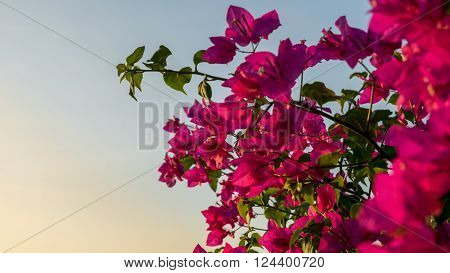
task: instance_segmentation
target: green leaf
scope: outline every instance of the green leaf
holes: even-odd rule
[[[160,45],[159,49],[155,52],[151,58],[147,62],[145,65],[150,68],[155,70],[159,70],[164,69],[167,65],[167,58],[171,55],[172,55],[171,51],[166,47],[164,45]]]
[[[302,230],[300,229],[296,229],[293,234],[290,240],[289,244],[291,247],[295,245],[296,241],[300,238],[300,235]]]
[[[132,77],[133,81],[133,86],[137,88],[141,91],[142,91],[141,86],[141,85],[143,78],[143,73],[134,73]]]
[[[134,88],[130,85],[129,95],[136,101],[137,101],[137,98],[135,96]]]
[[[184,169],[184,171],[186,171],[190,169],[190,167],[196,163],[195,159],[191,156],[186,156],[180,159],[180,163],[181,163]]]
[[[338,152],[333,152],[331,153],[325,154],[320,156],[317,161],[318,165],[322,167],[332,166],[336,166],[338,164],[341,154]]]
[[[311,160],[311,158],[310,154],[306,153],[303,154],[303,155],[299,157],[297,161],[301,163],[308,162],[312,161]]]
[[[383,151],[387,154],[392,158],[396,157],[396,152],[395,148],[391,146],[386,145],[383,147]]]
[[[399,61],[403,61],[403,58],[401,53],[396,51],[394,51],[393,56],[395,58]]]
[[[202,97],[208,100],[211,100],[212,94],[212,89],[209,83],[204,80],[204,81],[201,82],[198,87],[198,94]]]
[[[349,77],[351,80],[354,77],[363,78],[365,78],[363,79],[367,78],[368,74],[367,72],[356,72],[352,73]]]
[[[359,95],[359,92],[354,90],[342,89],[341,91],[343,99],[347,100],[351,100],[355,98],[355,97]]]
[[[399,95],[398,93],[395,93],[391,95],[388,101],[388,103],[395,105],[396,105]]]
[[[311,205],[314,205],[314,189],[313,185],[308,185],[304,187],[303,186],[301,193],[302,191],[302,196],[305,201]]]
[[[351,124],[360,130],[363,131],[365,130],[366,122],[367,115],[369,110],[365,108],[354,108],[356,109],[352,109],[346,113],[343,120]]]
[[[121,74],[125,73],[125,72],[127,69],[125,64],[119,64],[116,66],[117,70],[118,76],[121,76]]]
[[[345,183],[343,177],[341,175],[337,175],[337,177],[332,181],[335,183],[340,187],[343,188]],[[339,203],[339,201],[341,190],[339,188],[335,188],[336,199],[336,203]]]
[[[441,214],[437,217],[436,218],[436,222],[440,224],[444,222],[444,221],[448,221],[450,218],[450,192],[448,192],[442,199],[443,204],[444,204]]]
[[[173,89],[181,92],[185,94],[184,85],[190,82],[191,78],[192,78],[192,74],[187,74],[172,72],[165,72],[163,76],[163,78],[166,84]],[[180,70],[180,72],[192,72],[192,69],[189,67],[185,67]]]
[[[205,51],[206,50],[200,50],[196,52],[193,57],[193,61],[196,67],[200,63],[205,62],[205,61],[202,56],[203,56],[203,55]]]
[[[266,208],[264,212],[264,216],[268,219],[270,220],[274,220],[278,225],[278,226],[282,226],[283,224],[284,217],[286,216],[286,213],[276,209],[272,208]]]
[[[350,217],[352,218],[356,218],[360,210],[361,204],[359,203],[355,203],[357,204],[353,204],[350,209]]]
[[[388,119],[389,117],[392,113],[390,110],[377,110],[373,112],[373,116],[371,122],[375,124],[381,121]]]
[[[210,182],[209,184],[211,188],[215,193],[217,190],[218,181],[222,174],[221,170],[213,170],[215,171],[209,170],[208,172],[208,176],[210,180]]]
[[[126,58],[126,61],[129,66],[132,66],[142,58],[145,50],[145,46],[141,46],[143,47],[138,47],[133,53]]]
[[[326,103],[332,101],[334,101],[340,97],[335,94],[335,92],[329,89],[321,82],[315,82],[311,84],[306,84],[303,86],[302,93],[304,96],[314,100],[321,106]]]
[[[250,208],[248,204],[243,202],[245,201],[242,199],[241,198],[237,204],[237,207],[239,215],[244,219],[245,219],[246,223],[249,223],[250,219],[249,212]]]

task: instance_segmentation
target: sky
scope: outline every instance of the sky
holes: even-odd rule
[[[196,84],[202,79],[196,79],[186,87],[188,97],[166,87],[159,75],[146,75],[142,94],[137,95],[140,102],[152,103],[157,111],[149,113],[148,119],[156,121],[156,130],[149,132],[146,138],[157,143],[155,149],[139,150],[139,105],[128,96],[127,86],[119,84],[114,64],[122,62],[136,47],[146,45],[146,58],[162,44],[170,48],[174,55],[169,58],[169,66],[175,68],[191,65],[192,56],[197,50],[207,48],[210,44],[208,37],[222,35],[226,26],[225,15],[229,5],[238,5],[246,8],[257,17],[273,9],[278,11],[282,25],[268,40],[261,43],[260,49],[276,51],[279,41],[289,37],[293,41],[307,40],[307,44],[317,43],[322,29],[331,27],[339,16],[346,15],[350,25],[366,30],[369,18],[369,1],[352,0],[340,1],[317,0],[313,1],[209,1],[205,0],[179,1],[60,0],[0,0],[0,112],[0,251],[21,252],[191,252],[197,243],[205,245],[206,227],[200,211],[215,203],[214,195],[208,186],[187,189],[185,182],[169,189],[165,184],[159,182],[157,169],[163,160],[166,146],[161,128],[167,118],[179,109],[179,103],[191,103],[198,98]],[[349,70],[348,66],[329,62],[305,74],[305,82],[313,79],[326,82],[328,87],[337,90],[357,87],[359,83],[348,80]],[[233,66],[200,65],[201,70],[223,76],[233,71]],[[230,91],[214,86],[213,99],[223,98]]]

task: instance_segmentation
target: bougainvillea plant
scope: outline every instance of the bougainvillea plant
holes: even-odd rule
[[[257,18],[242,7],[230,6],[226,16],[227,26],[223,36],[209,37],[213,46],[195,53],[192,66],[176,70],[167,67],[167,58],[173,53],[163,45],[148,60],[137,66],[144,54],[144,47],[137,48],[118,68],[119,79],[129,81],[131,96],[135,99],[135,87],[140,90],[144,73],[154,72],[161,73],[166,84],[173,89],[185,93],[184,86],[195,76],[199,76],[198,94],[203,98],[185,110],[184,122],[175,116],[163,128],[174,136],[169,141],[170,148],[160,169],[160,180],[172,188],[178,183],[187,183],[187,187],[197,187],[208,183],[217,196],[217,203],[202,211],[208,227],[205,247],[213,252],[444,252],[450,251],[449,197],[450,183],[450,5],[444,0],[371,0],[371,20],[367,31],[350,26],[345,16],[336,20],[336,29],[323,30],[323,36],[317,44],[308,45],[305,41],[296,42],[286,39],[280,42],[277,52],[258,51],[258,47],[281,25],[277,12],[273,10]],[[357,77],[362,84],[359,90],[331,91],[323,82],[303,82],[303,76],[310,68],[330,60],[345,62],[354,72],[349,78]],[[231,63],[237,54],[244,55],[244,62],[234,66],[226,65],[223,69],[231,77],[225,78],[201,72],[199,66]],[[212,101],[212,82],[220,82],[229,95],[222,101]],[[207,252],[202,246],[197,245],[193,252]]]

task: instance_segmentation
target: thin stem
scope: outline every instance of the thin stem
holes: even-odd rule
[[[364,161],[364,162],[348,164],[331,165],[327,166],[317,166],[309,167],[309,169],[330,169],[340,167],[340,168],[345,167],[362,167],[367,166],[368,162],[369,161]]]
[[[367,132],[369,131],[370,123],[371,116],[373,107],[374,94],[375,84],[375,78],[372,84],[370,100],[370,104],[369,109],[366,120],[366,127],[365,131]]]
[[[197,75],[209,78],[210,80],[214,80],[225,81],[228,79],[220,77],[197,71],[178,71],[167,69],[135,69],[128,71],[131,72],[137,73],[154,72],[166,73],[167,72],[172,73],[176,73],[182,75],[190,74],[193,75]]]
[[[268,205],[262,204],[255,202],[250,202],[253,204],[260,207],[264,207],[273,209],[286,213],[290,215],[296,216],[300,216],[296,214],[291,212],[291,211],[284,210],[279,208]]]
[[[266,229],[254,227],[248,227],[253,231],[262,231],[266,232],[268,230]]]
[[[255,53],[253,51],[249,51],[237,50],[237,52],[247,54]]]
[[[302,100],[302,94],[303,84],[304,72],[302,72],[301,75],[300,82],[300,86],[299,99],[300,103]]]
[[[375,78],[374,76],[367,66],[361,61],[361,60],[357,62],[368,72],[371,77]]]
[[[367,199],[355,191],[351,189],[345,188],[335,184],[327,182],[319,181],[315,181],[312,183],[322,184],[322,185],[326,184],[330,185],[335,188],[344,192],[347,193],[351,194],[361,199],[362,200],[363,200]]]
[[[264,111],[258,118],[252,126],[250,127],[251,129],[258,125],[258,124],[262,118],[270,109],[274,104],[274,102],[270,102],[270,103],[266,109]]]

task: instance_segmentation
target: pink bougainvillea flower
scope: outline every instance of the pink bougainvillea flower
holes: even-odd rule
[[[181,181],[181,177],[183,174],[184,170],[177,157],[170,157],[167,153],[165,157],[165,162],[162,164],[158,170],[161,174],[160,178],[159,179],[160,181],[166,183],[168,187],[173,187],[175,184],[177,180]]]
[[[261,123],[270,134],[277,135],[285,140],[289,136],[296,134],[300,131],[305,120],[306,112],[294,106],[276,102],[273,108],[272,115]]]
[[[334,189],[331,185],[327,184],[327,185],[322,186],[317,189],[317,206],[319,210],[319,211],[324,212],[330,211],[334,206],[336,201],[336,197]]]
[[[281,25],[276,11],[274,10],[267,13],[255,20],[253,16],[248,11],[243,8],[235,6],[230,6],[227,15],[228,28],[226,30],[226,36],[241,46],[247,46],[250,42],[254,43],[258,43],[261,38],[267,38],[270,33],[271,33]]]
[[[433,48],[427,51],[424,51],[414,45],[405,45],[402,49],[403,60],[392,58],[387,62],[380,66],[374,73],[380,81],[387,87],[397,90],[400,95],[397,104],[399,107],[408,108],[411,104],[416,105],[424,104],[428,112],[436,108],[436,104],[447,101],[450,96],[449,88],[450,84],[450,78],[446,74],[450,67],[450,54],[447,50],[443,50],[439,47]],[[448,44],[450,47],[450,38]]]
[[[300,75],[305,67],[306,53],[306,46],[303,44],[299,44],[293,45],[289,39],[281,41],[278,50],[278,56],[275,55],[269,52],[259,52],[251,54],[246,57],[246,62],[251,65],[253,71],[259,75],[259,87],[263,94],[271,99],[283,102],[289,102],[291,99],[291,89],[295,84],[296,80]]]
[[[231,201],[233,196],[234,188],[234,187],[231,180],[228,180],[221,182],[221,191],[219,194],[220,198],[221,196],[221,201],[227,204],[229,204]]]
[[[302,44],[293,45],[289,39],[280,42],[277,56],[270,52],[256,52],[246,57],[246,62],[238,66],[234,76],[224,82],[223,86],[230,87],[233,93],[240,98],[246,98],[251,100],[263,95],[277,101],[286,102],[290,102],[291,89],[295,84],[296,80],[302,72],[305,66],[306,58],[306,46]]]
[[[306,171],[307,169],[308,171],[308,166],[304,164],[301,164],[295,160],[291,159],[292,158],[287,158],[287,159],[280,163],[280,167],[276,170],[276,172],[284,177],[288,177],[294,179],[300,179],[298,180],[306,179],[308,175]]]
[[[229,87],[234,94],[239,98],[243,99],[245,98],[251,100],[261,96],[261,91],[260,91],[258,79],[259,77],[252,67],[249,63],[244,62],[238,66],[234,75],[234,76],[225,81],[222,85],[225,87]]]
[[[246,253],[246,248],[243,246],[241,246],[233,248],[230,244],[226,243],[224,248],[222,252],[223,253]]]
[[[373,91],[373,99],[372,103],[376,103],[388,97],[390,93],[388,88],[384,87],[383,84],[378,81],[377,80],[374,84],[371,80],[365,89],[364,87],[364,89],[361,94],[359,99],[359,103],[362,104],[370,103],[372,94]]]
[[[203,216],[206,218],[206,222],[209,226],[207,230],[211,232],[208,234],[207,243],[208,246],[214,246],[221,245],[224,238],[230,234],[230,232],[224,229],[224,226],[229,225],[232,229],[238,220],[238,213],[235,205],[233,206],[229,206],[224,204],[221,206],[211,206],[206,210],[202,211]]]
[[[269,219],[268,227],[268,231],[259,239],[259,243],[266,248],[269,252],[274,253],[283,253],[291,251],[290,241],[293,233],[290,228],[279,228],[276,223]]]
[[[392,56],[393,51],[400,46],[399,42],[395,42],[388,41],[376,33],[370,31],[367,33],[360,29],[349,26],[346,17],[342,15],[335,23],[341,34],[336,34],[329,30],[323,30],[323,36],[317,45],[315,46],[308,47],[307,52],[308,58],[307,66],[309,67],[313,66],[323,60],[341,60],[346,61],[351,68],[354,68],[360,59],[363,59],[372,54],[374,62],[380,64]]]
[[[432,0],[428,1],[416,0],[407,1],[393,0],[372,0],[370,2],[373,8],[371,12],[373,14],[369,26],[370,30],[381,34],[386,39],[396,42],[406,38],[409,42],[416,41],[427,43],[435,38],[441,36],[435,32],[447,30],[449,22],[446,11],[446,6],[442,0]],[[426,32],[428,35],[421,35]]]
[[[277,176],[273,168],[269,159],[260,156],[256,154],[245,154],[245,155],[232,161],[232,164],[237,166],[237,170],[233,173],[232,182],[238,192],[244,197],[253,197],[270,187],[281,187],[283,184],[283,179]]]
[[[222,127],[224,132],[233,132],[238,129],[246,128],[250,125],[252,117],[252,113],[251,108],[247,107],[247,103],[243,101],[226,101],[223,103],[217,103],[211,102],[210,105],[211,112],[218,117],[217,126]]]
[[[316,47],[308,50],[315,54],[314,59],[310,61],[310,66],[311,66],[317,63],[321,60],[345,60],[351,68],[355,67],[359,59],[363,59],[371,54],[369,47],[369,40],[366,32],[362,30],[355,28],[349,26],[345,16],[341,16],[335,23],[335,24],[342,34],[335,34],[330,30],[327,31],[323,30],[324,35]]]
[[[344,249],[345,249],[342,243],[337,236],[334,236],[334,235],[327,232],[322,234],[319,245],[318,250],[319,252],[324,253],[336,253],[340,252]]]
[[[174,133],[178,132],[178,131],[181,126],[179,118],[174,117],[173,119],[169,119],[163,128],[163,130],[164,130],[170,133]]]
[[[423,80],[424,78],[419,69],[420,64],[418,59],[411,56],[405,61],[400,61],[394,58],[380,66],[374,73],[379,80],[387,87],[397,90],[400,95],[400,97],[397,102],[399,107],[403,105],[408,106],[411,104],[419,104],[420,102],[424,102],[428,105],[430,105],[432,98],[430,93],[427,89],[427,85]]]
[[[184,153],[191,150],[193,142],[191,131],[189,129],[186,125],[182,125],[178,130],[174,137],[168,142],[172,148],[171,151],[175,153]]]
[[[229,155],[228,150],[230,150],[230,145],[225,142],[218,142],[216,138],[210,137],[202,142],[195,151],[195,155],[205,161],[207,167],[213,170],[219,170],[225,168],[228,164],[228,159]]]
[[[203,53],[202,58],[209,63],[214,64],[224,64],[228,63],[232,61],[236,53],[237,48],[233,41],[226,37],[210,37],[211,42],[215,45],[210,47]]]
[[[193,253],[207,253],[207,251],[202,247],[198,244],[197,244],[193,251]]]
[[[194,187],[199,185],[203,183],[207,183],[211,181],[210,180],[207,173],[205,168],[200,164],[196,164],[198,165],[191,169],[186,171],[183,176],[187,181],[188,188],[189,187]]]
[[[426,219],[432,216],[436,217],[441,214],[443,205],[440,200],[450,189],[449,181],[450,177],[450,169],[448,164],[441,164],[450,160],[449,143],[449,128],[448,123],[450,119],[449,106],[444,106],[438,111],[432,113],[428,123],[429,129],[425,131],[414,128],[392,128],[389,143],[397,148],[398,157],[393,165],[391,174],[383,174],[376,177],[374,188],[375,197],[366,203],[358,218],[360,223],[367,229],[376,234],[384,233],[386,238],[383,242],[383,248],[390,252],[437,252],[448,251],[448,245],[439,240],[438,232],[427,225]]]

